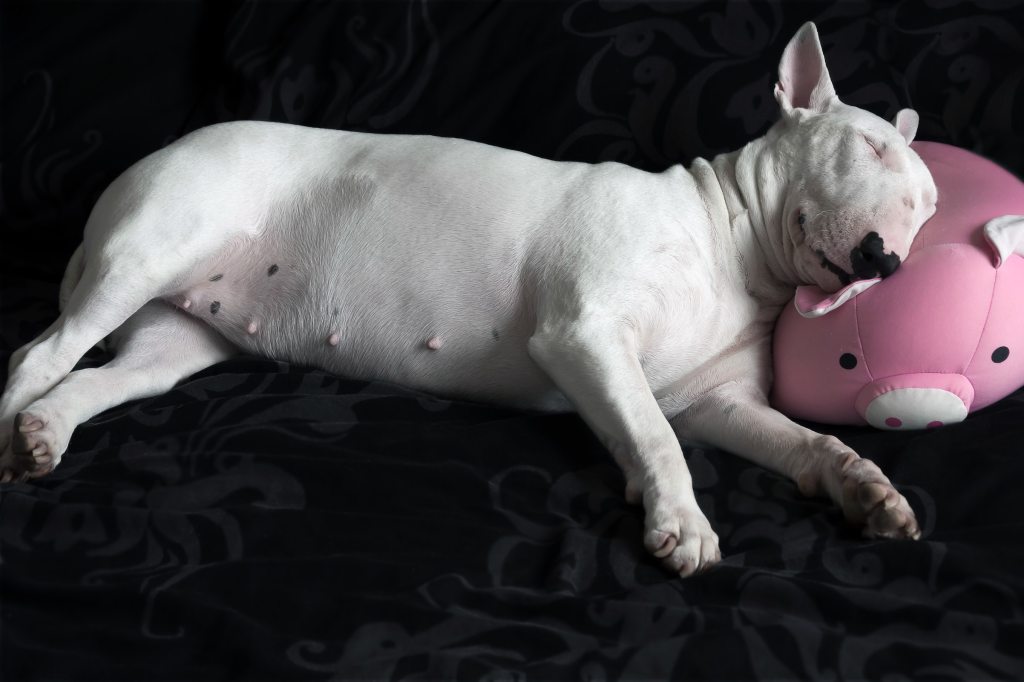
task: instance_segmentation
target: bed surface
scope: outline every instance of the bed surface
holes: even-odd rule
[[[164,395],[119,406],[79,427],[59,469],[43,480],[0,488],[0,677],[7,679],[886,679],[1024,679],[1024,390],[950,427],[915,434],[820,426],[881,466],[915,508],[925,537],[919,542],[864,541],[825,500],[802,498],[791,482],[722,451],[684,444],[700,504],[722,539],[723,562],[706,574],[683,581],[666,574],[641,546],[642,510],[623,501],[623,477],[580,419],[573,414],[538,414],[437,398],[385,383],[357,381],[271,360],[241,356],[198,373]],[[331,5],[158,3],[146,9],[116,3],[42,4],[4,3],[3,166],[0,325],[0,362],[53,321],[59,278],[98,192],[130,163],[194,128],[220,120],[265,119],[360,130],[461,136],[553,158],[593,161],[614,159],[652,170],[737,147],[775,119],[770,80],[785,42],[805,19],[817,20],[837,90],[845,101],[888,115],[911,101],[922,115],[920,138],[960,144],[1024,173],[1024,104],[1019,71],[999,71],[1001,62],[1024,63],[1024,3],[986,11],[968,3],[874,5],[699,3],[644,5],[345,3]],[[107,357],[96,349],[81,366],[99,366]]]

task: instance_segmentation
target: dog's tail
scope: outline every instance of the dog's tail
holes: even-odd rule
[[[59,297],[59,309],[63,312],[75,288],[81,279],[84,269],[84,255],[83,244],[80,243],[70,259],[60,286]]]

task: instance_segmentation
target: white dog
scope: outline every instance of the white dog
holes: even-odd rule
[[[765,136],[734,152],[654,175],[615,163],[593,165],[550,161],[466,141],[418,136],[381,136],[258,122],[224,123],[201,129],[140,161],[114,181],[97,202],[62,284],[62,315],[44,334],[15,353],[0,410],[0,481],[40,476],[56,467],[76,425],[117,403],[166,391],[181,379],[240,351],[313,365],[351,377],[384,379],[436,393],[533,408],[577,410],[625,471],[625,495],[646,508],[644,544],[672,570],[686,576],[719,561],[718,539],[696,502],[678,437],[696,439],[732,451],[794,479],[804,494],[828,494],[868,536],[918,538],[914,512],[879,469],[834,438],[802,428],[768,406],[771,332],[775,318],[801,283],[851,295],[894,270],[923,222],[934,212],[937,191],[925,166],[908,145],[917,130],[917,114],[903,109],[891,123],[837,100],[813,24],[805,24],[785,48],[775,93],[783,115]],[[84,352],[110,334],[117,356],[103,368],[71,371]]]

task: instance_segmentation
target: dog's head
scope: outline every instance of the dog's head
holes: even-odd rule
[[[912,109],[901,110],[891,123],[862,109],[843,104],[836,95],[828,73],[815,25],[807,22],[786,46],[780,65],[775,94],[783,115],[772,131],[779,151],[787,157],[781,169],[788,187],[781,209],[783,239],[791,241],[793,264],[801,280],[832,293],[853,282],[889,276],[908,253],[912,241],[923,223],[934,213],[937,195],[930,173],[917,154],[909,146],[917,130],[918,116]]]

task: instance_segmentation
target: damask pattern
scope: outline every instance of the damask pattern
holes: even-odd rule
[[[0,488],[0,675],[5,679],[749,679],[1024,679],[1024,516],[1017,492],[1024,477],[1024,391],[942,430],[908,435],[844,427],[827,429],[882,466],[916,510],[925,535],[921,542],[866,542],[823,500],[802,498],[789,481],[726,453],[684,443],[700,503],[722,539],[723,563],[686,582],[665,574],[641,547],[642,510],[623,501],[623,476],[577,416],[535,414],[438,398],[375,382],[360,382],[270,360],[239,358],[207,369],[164,395],[111,409],[79,428],[60,467],[48,479]],[[651,170],[736,148],[766,130],[777,114],[771,91],[780,50],[802,21],[817,22],[838,94],[885,117],[912,105],[923,117],[919,138],[958,143],[1024,174],[1024,2],[989,0],[900,0],[896,2],[576,2],[495,4],[412,0],[399,3],[4,3],[2,20],[3,135],[0,362],[53,321],[59,278],[95,200],[108,182],[137,159],[197,127],[222,120],[263,119],[358,130],[459,136],[565,160],[616,160]],[[107,358],[97,349],[82,364],[96,366]]]

